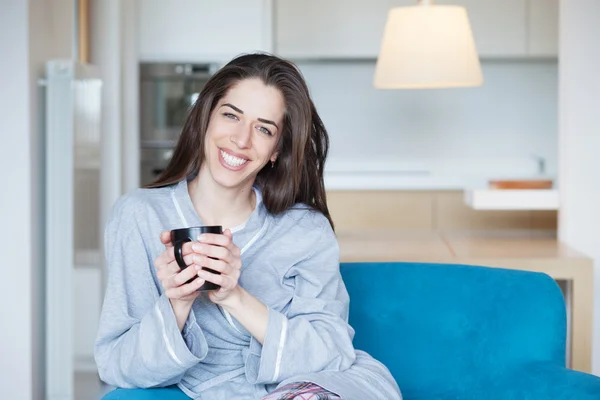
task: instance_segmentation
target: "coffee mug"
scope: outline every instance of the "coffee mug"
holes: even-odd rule
[[[187,242],[197,241],[198,236],[204,233],[222,234],[222,226],[196,226],[198,227],[193,227],[171,230],[171,241],[174,247],[174,252],[177,263],[182,270],[188,267],[183,259],[182,248],[183,244]],[[203,285],[198,288],[197,291],[205,291],[216,290],[221,287],[211,282],[206,281]],[[204,267],[202,268],[214,274],[219,274],[221,273],[208,268]],[[195,277],[185,283],[189,283],[196,279]]]

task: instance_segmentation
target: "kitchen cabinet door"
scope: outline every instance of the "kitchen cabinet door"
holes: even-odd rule
[[[558,6],[559,0],[437,0],[434,4],[450,4],[461,5],[467,8],[478,52],[481,57],[501,58],[505,57],[556,56],[558,45]]]
[[[417,0],[275,0],[275,51],[283,56],[293,58],[370,58],[377,57],[388,12],[391,7],[417,5]],[[434,5],[460,5],[467,8],[478,51],[481,57],[522,57],[527,55],[527,0],[435,0]]]
[[[527,55],[527,31],[526,27],[527,17],[527,0],[436,0],[435,4],[459,5],[466,7],[477,48],[478,54],[482,57],[498,58],[505,57],[522,57]]]
[[[296,59],[311,58],[373,58],[378,55],[388,11],[392,7],[404,5],[415,5],[417,1],[409,0],[275,0],[275,51],[282,56]]]
[[[559,15],[559,0],[528,0],[528,53],[532,56],[547,56],[554,57],[558,55],[558,37]]]
[[[230,0],[226,1],[216,0],[144,0],[139,2],[139,56],[142,61],[225,61],[238,54],[257,50],[271,51],[271,0]]]

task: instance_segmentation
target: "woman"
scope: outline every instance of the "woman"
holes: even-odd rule
[[[349,300],[339,270],[339,250],[325,198],[323,169],[328,149],[328,136],[299,71],[291,63],[269,55],[255,54],[238,57],[218,71],[206,84],[186,122],[170,164],[155,184],[122,197],[115,205],[106,229],[106,253],[110,272],[95,352],[101,380],[120,388],[169,388],[111,392],[113,398],[144,398],[144,394],[163,392],[174,398],[217,399],[400,399],[399,389],[385,366],[352,346],[353,331],[347,322]],[[182,248],[188,268],[181,270],[175,260],[169,229],[203,225],[222,225],[224,234],[205,234]],[[196,291],[206,281],[222,286],[218,291],[200,292]],[[221,274],[213,274],[201,268],[207,267]]]

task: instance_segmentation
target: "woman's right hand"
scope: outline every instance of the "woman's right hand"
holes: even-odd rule
[[[178,306],[189,306],[191,309],[191,305],[200,292],[195,291],[206,282],[197,276],[197,271],[193,262],[194,253],[191,247],[192,243],[185,243],[182,247],[182,252],[185,263],[192,266],[182,270],[175,259],[174,250],[169,231],[163,231],[160,236],[160,240],[166,246],[165,250],[157,258],[154,263],[157,271],[157,277],[160,281],[165,291],[166,296],[169,298],[174,309]],[[185,283],[192,278],[196,278],[190,283]]]

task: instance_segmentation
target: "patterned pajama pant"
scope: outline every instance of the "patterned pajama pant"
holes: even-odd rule
[[[323,388],[313,383],[307,382],[298,382],[289,384],[277,389],[262,399],[263,400],[341,400],[341,398],[335,394],[326,390]]]

